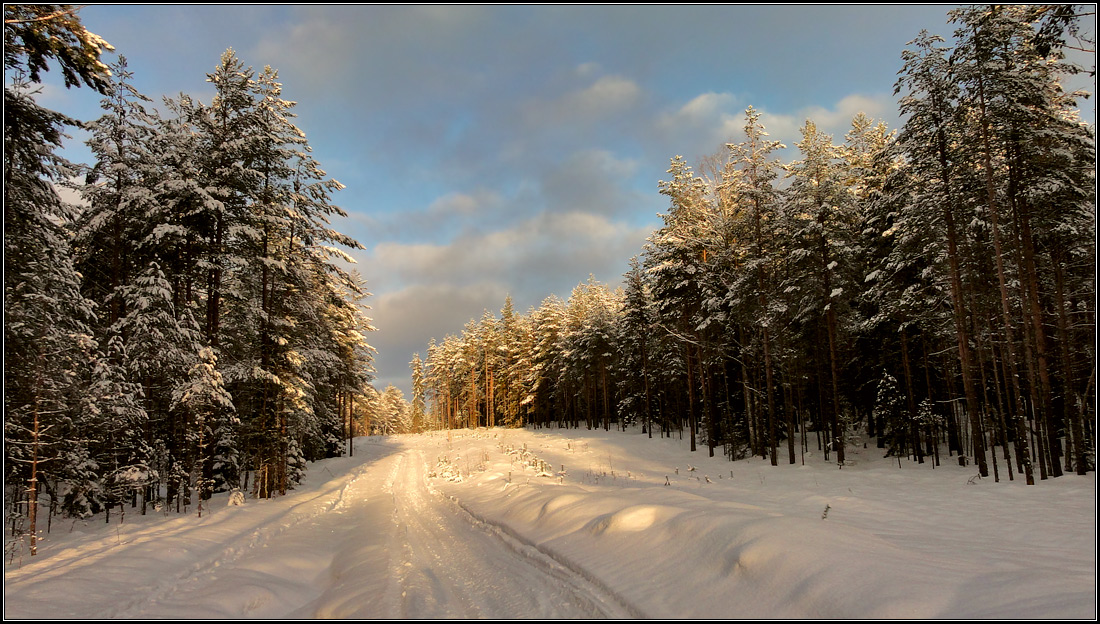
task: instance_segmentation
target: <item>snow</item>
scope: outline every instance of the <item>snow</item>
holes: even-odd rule
[[[355,456],[312,463],[303,484],[283,497],[233,506],[228,492],[205,504],[203,517],[128,509],[123,522],[55,520],[34,558],[9,550],[5,558],[5,618],[693,618],[809,618],[1096,619],[1096,475],[1061,477],[1028,487],[1020,480],[995,482],[945,456],[941,467],[884,457],[873,443],[848,447],[849,464],[840,470],[814,450],[799,464],[787,466],[784,448],[778,468],[759,458],[731,462],[688,451],[688,440],[647,438],[641,431],[484,429],[356,439]]]

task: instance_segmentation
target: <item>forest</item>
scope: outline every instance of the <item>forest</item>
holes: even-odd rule
[[[668,210],[617,289],[591,279],[576,286],[567,301],[552,295],[525,315],[517,314],[509,297],[500,313],[469,320],[460,336],[449,335],[412,361],[412,429],[493,426],[620,427],[639,424],[649,436],[683,436],[733,460],[755,456],[796,464],[810,446],[843,468],[847,444],[870,436],[886,454],[939,464],[946,456],[996,479],[1041,480],[1095,469],[1095,136],[1075,109],[1083,93],[1065,93],[1063,78],[1088,70],[1065,61],[1066,47],[1077,46],[1077,8],[1066,6],[977,7],[952,10],[953,41],[923,31],[904,51],[895,93],[905,125],[894,131],[860,113],[840,143],[806,119],[794,162],[782,163],[756,109],[745,110],[743,141],[726,145],[694,166],[676,155],[658,189],[669,200]]]
[[[230,48],[203,79],[215,93],[208,104],[184,94],[153,99],[135,89],[124,56],[109,67],[100,60],[111,44],[85,29],[69,5],[5,5],[4,257],[5,520],[12,535],[34,540],[55,518],[169,511],[200,514],[213,492],[235,491],[260,499],[284,494],[299,482],[307,462],[349,453],[353,436],[467,427],[642,427],[648,436],[681,436],[734,460],[755,456],[796,464],[811,445],[842,468],[850,441],[872,437],[886,453],[918,462],[971,461],[983,476],[1034,481],[1095,469],[1095,130],[1076,113],[1081,94],[1062,90],[1064,76],[1096,70],[1069,64],[1064,53],[1078,42],[1079,6],[970,7],[952,11],[953,40],[922,32],[905,50],[895,90],[905,125],[895,131],[860,114],[840,143],[806,120],[795,161],[782,163],[756,109],[745,111],[743,139],[692,165],[677,155],[657,188],[670,205],[618,289],[590,279],[564,300],[553,295],[523,315],[506,299],[498,316],[489,312],[413,357],[410,402],[395,388],[375,391],[365,279],[352,270],[346,250],[361,247],[332,224],[347,215],[334,200],[341,187],[315,160],[274,68],[253,69]],[[66,85],[103,95],[101,117],[79,122],[35,102],[46,70],[60,71]],[[94,163],[72,163],[61,156],[68,128],[86,129]]]
[[[293,124],[293,102],[283,100],[276,70],[248,68],[230,48],[205,79],[216,91],[208,105],[182,94],[158,105],[133,87],[124,56],[109,68],[99,58],[111,45],[83,28],[73,6],[5,5],[4,255],[5,506],[12,535],[29,535],[33,555],[36,535],[57,514],[80,517],[133,507],[202,512],[202,504],[213,492],[235,489],[262,499],[287,492],[299,479],[307,461],[339,455],[354,434],[352,407],[373,374],[364,281],[344,261],[357,242],[333,229],[331,221],[346,214],[332,200],[342,184],[328,177],[312,156],[304,133]],[[82,124],[36,104],[33,91],[51,62],[59,66],[67,87],[91,88],[102,94],[102,117]],[[68,162],[60,154],[65,131],[80,124],[91,134],[88,144],[96,159],[90,167]],[[61,190],[79,194],[80,206],[62,200]]]

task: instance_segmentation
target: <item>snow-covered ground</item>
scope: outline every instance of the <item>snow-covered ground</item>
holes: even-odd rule
[[[976,478],[976,469],[946,461],[939,467],[885,459],[876,447],[849,449],[850,465],[841,470],[814,454],[802,465],[773,467],[759,459],[731,462],[688,451],[686,440],[649,438],[639,432],[493,429],[357,439],[355,456],[312,463],[305,483],[284,497],[227,507],[227,495],[216,496],[202,517],[128,512],[123,522],[55,520],[36,557],[5,557],[5,618],[760,618],[1096,618],[1096,476],[1068,476],[1029,487],[1002,474],[1001,482]]]

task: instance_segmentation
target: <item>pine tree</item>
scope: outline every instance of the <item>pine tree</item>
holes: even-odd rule
[[[877,394],[874,406],[875,417],[885,423],[885,429],[881,435],[889,444],[887,454],[900,456],[907,453],[907,443],[910,437],[910,427],[904,412],[897,380],[884,370],[877,386]]]
[[[654,413],[652,384],[654,380],[651,370],[650,358],[654,350],[653,331],[654,322],[651,302],[639,260],[635,257],[631,259],[630,270],[626,275],[621,320],[617,326],[619,330],[615,341],[619,346],[617,350],[619,354],[617,376],[619,380],[621,400],[618,405],[619,417],[626,423],[640,422],[648,437],[652,437]]]
[[[104,51],[114,51],[113,47],[99,36],[86,30],[77,15],[79,8],[68,5],[19,5],[12,4],[4,6],[4,56],[5,72],[25,73],[31,83],[41,83],[41,73],[49,70],[50,62],[56,62],[61,71],[66,88],[86,86],[106,94],[109,68],[99,59]]]
[[[1063,62],[1063,54],[1050,22],[1039,26],[1045,7],[987,7],[953,11],[949,14],[957,29],[958,44],[952,56],[954,76],[963,88],[962,101],[971,114],[966,118],[979,145],[977,164],[982,172],[982,202],[994,245],[1003,323],[1007,334],[1019,329],[1028,378],[1028,389],[1039,434],[1038,451],[1041,477],[1061,475],[1061,431],[1076,431],[1077,410],[1054,410],[1054,376],[1049,373],[1060,369],[1065,380],[1073,377],[1064,355],[1057,367],[1047,328],[1056,325],[1039,275],[1055,272],[1045,261],[1057,262],[1056,253],[1042,254],[1043,246],[1050,250],[1049,234],[1060,227],[1065,215],[1074,220],[1080,206],[1093,204],[1094,141],[1089,130],[1075,119],[1073,95],[1063,92],[1058,78],[1081,70]],[[1008,288],[1013,280],[1020,284],[1015,298]],[[1017,329],[1013,327],[1018,317],[1022,322]]]
[[[774,151],[785,147],[781,142],[768,140],[758,112],[750,106],[746,111],[745,142],[738,145],[729,144],[731,163],[742,172],[734,188],[751,225],[744,234],[751,243],[744,260],[738,267],[742,280],[732,280],[731,296],[744,302],[750,327],[758,327],[765,373],[765,392],[768,417],[768,446],[772,465],[777,465],[777,419],[775,405],[775,392],[772,327],[775,317],[771,303],[774,296],[770,291],[778,252],[774,231],[780,195],[773,184],[778,175],[779,163],[769,158]],[[789,446],[789,462],[794,463],[793,444]]]
[[[411,427],[411,422],[409,416],[409,406],[400,390],[391,384],[382,392],[376,405],[377,410],[372,420],[372,427],[374,431],[382,435],[398,434],[408,432]]]
[[[85,85],[105,93],[108,70],[98,57],[111,46],[83,27],[73,8],[65,5],[5,5],[5,74],[13,78],[5,87],[4,117],[5,405],[5,485],[13,494],[4,498],[17,508],[17,516],[27,517],[30,555],[37,554],[37,515],[40,484],[70,468],[75,470],[80,448],[65,427],[78,408],[81,382],[95,346],[89,327],[95,321],[91,303],[80,294],[80,277],[72,265],[68,227],[76,213],[60,199],[55,187],[76,173],[72,165],[58,155],[65,127],[77,122],[36,104],[30,89],[54,61],[60,67],[66,87]]]
[[[92,380],[84,399],[82,418],[96,437],[95,445],[91,450],[94,460],[100,468],[101,496],[109,520],[111,507],[117,505],[122,509],[127,500],[146,488],[156,477],[150,466],[153,452],[145,437],[148,416],[143,406],[142,385],[125,380],[129,369],[129,361],[121,335],[115,334],[107,341],[107,352],[97,357],[92,374]]]
[[[146,241],[156,222],[147,218],[156,211],[156,194],[153,185],[157,179],[157,159],[150,150],[157,119],[144,108],[151,100],[137,91],[131,84],[132,77],[124,57],[112,66],[108,96],[100,103],[105,115],[85,125],[92,135],[87,143],[96,159],[94,167],[88,172],[81,193],[89,206],[81,214],[76,226],[75,243],[86,295],[101,306],[101,333],[106,332],[128,313],[125,293],[138,273],[151,261],[152,255]]]
[[[173,392],[172,409],[179,410],[186,414],[188,426],[186,438],[189,448],[188,462],[189,486],[194,489],[198,504],[198,516],[202,514],[202,500],[208,499],[213,491],[212,477],[215,462],[232,462],[234,458],[223,455],[227,451],[232,452],[236,445],[232,440],[226,440],[227,433],[237,424],[233,399],[226,389],[221,375],[217,368],[217,358],[212,348],[204,347],[199,350],[197,361],[188,372],[187,381]]]
[[[906,92],[899,104],[901,111],[909,116],[897,139],[908,160],[907,178],[913,185],[902,219],[906,228],[914,232],[936,232],[937,256],[952,304],[954,334],[967,411],[971,419],[979,418],[980,412],[974,378],[966,297],[964,290],[962,244],[965,240],[959,224],[961,215],[957,146],[962,144],[955,124],[958,88],[949,74],[947,51],[942,38],[923,32],[911,44],[916,49],[903,52],[904,66],[894,92]],[[1026,436],[1017,435],[1017,454],[1027,465]],[[1012,341],[1007,339],[1005,365],[1010,370],[1015,371]],[[1017,377],[1010,373],[1009,377],[1015,385]],[[1017,404],[1011,413],[1019,413]],[[1018,386],[1013,394],[1019,397]],[[948,427],[955,426],[952,418]]]
[[[918,376],[914,372],[922,345],[948,343],[953,337],[948,329],[951,319],[939,302],[950,299],[947,284],[941,279],[944,250],[938,227],[929,227],[926,210],[909,210],[923,204],[922,195],[928,187],[916,182],[912,165],[900,157],[901,143],[886,141],[883,133],[875,132],[871,144],[879,154],[858,167],[866,172],[859,177],[878,179],[881,173],[881,186],[875,184],[863,201],[861,264],[865,272],[863,289],[859,296],[859,304],[863,312],[859,336],[863,344],[876,345],[882,354],[880,364],[904,379],[908,409],[912,417],[917,414]],[[869,434],[878,437],[878,447],[886,448],[885,424],[872,413],[868,425]],[[933,389],[929,387],[922,390],[930,410]],[[933,425],[935,420],[918,420],[925,425]],[[849,164],[861,161],[848,156]],[[935,439],[933,432],[927,431],[928,439]]]
[[[521,376],[520,364],[525,347],[520,318],[514,310],[512,298],[508,294],[500,313],[500,331],[501,337],[498,349],[500,370],[498,376],[498,393],[500,398],[499,405],[504,424],[511,427],[520,426],[525,422],[522,411],[519,380]]]
[[[530,358],[532,365],[525,383],[528,393],[524,402],[533,406],[537,425],[546,426],[553,420],[564,422],[568,413],[568,403],[555,401],[555,397],[561,396],[564,392],[559,392],[564,368],[562,336],[565,329],[565,321],[566,309],[565,302],[556,296],[550,296],[543,300],[539,307],[531,313],[531,322],[533,326],[533,346]]]
[[[797,144],[803,159],[788,166],[788,176],[793,178],[784,219],[790,237],[792,265],[785,291],[793,295],[797,318],[824,340],[814,340],[824,351],[818,369],[819,384],[828,390],[821,394],[829,397],[822,405],[828,418],[832,446],[835,450],[838,464],[844,465],[847,428],[846,417],[841,408],[841,315],[845,313],[854,289],[851,273],[855,220],[841,176],[838,147],[832,144],[832,137],[820,132],[812,121],[807,120],[802,129],[803,139]]]
[[[414,353],[413,359],[410,363],[413,396],[410,407],[412,427],[414,432],[419,432],[432,427],[427,422],[425,408],[425,382],[423,366],[419,353]]]
[[[695,175],[681,156],[672,159],[668,172],[673,179],[659,182],[660,192],[670,198],[670,211],[662,217],[665,223],[648,241],[645,255],[647,272],[651,274],[659,326],[665,333],[667,339],[677,343],[682,354],[676,356],[682,360],[683,381],[679,384],[687,401],[686,415],[689,427],[690,449],[696,451],[697,398],[695,372],[699,339],[695,331],[699,324],[698,315],[703,302],[700,295],[704,290],[701,284],[708,252],[709,230],[713,224],[713,207],[707,199],[705,180]],[[674,373],[678,367],[670,367],[667,372]]]
[[[157,498],[160,484],[166,484],[172,496],[182,488],[182,484],[172,480],[172,467],[182,461],[181,451],[186,447],[184,438],[187,428],[171,408],[173,392],[186,380],[188,372],[196,362],[201,346],[201,333],[188,307],[177,307],[174,301],[173,288],[158,264],[154,262],[135,278],[133,286],[125,291],[127,315],[117,323],[119,334],[129,337],[125,344],[129,356],[128,374],[130,379],[140,384],[144,410],[148,417],[148,424],[142,436],[146,443],[162,450],[151,459],[151,474],[155,485],[143,499],[143,513],[146,498]]]

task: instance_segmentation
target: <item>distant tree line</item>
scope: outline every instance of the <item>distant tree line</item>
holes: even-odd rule
[[[576,287],[567,302],[553,296],[525,315],[516,314],[509,299],[498,317],[488,312],[457,335],[429,345],[423,367],[414,359],[414,400],[426,401],[429,427],[521,426],[604,427],[640,424],[649,435],[686,435],[735,460],[752,455],[795,463],[813,445],[826,460],[844,464],[850,435],[869,435],[889,454],[939,463],[941,449],[974,463],[982,476],[1033,479],[1093,470],[1095,441],[1095,130],[1076,115],[1076,94],[1063,91],[1062,78],[1084,70],[1065,61],[1066,38],[1077,36],[1080,6],[976,6],[952,11],[954,44],[922,31],[905,52],[896,90],[905,125],[896,133],[860,114],[840,144],[807,119],[797,143],[799,160],[781,164],[755,108],[746,110],[744,139],[693,167],[677,156],[659,186],[670,207],[617,291],[591,280]]]
[[[341,185],[328,177],[311,155],[304,133],[292,124],[294,103],[283,99],[276,70],[253,71],[228,49],[206,79],[216,92],[208,105],[183,94],[163,100],[162,114],[133,86],[123,57],[109,69],[99,58],[111,46],[82,26],[73,7],[65,5],[5,5],[4,256],[5,504],[12,533],[29,535],[33,555],[40,509],[77,516],[132,507],[200,511],[212,492],[236,488],[261,498],[285,492],[301,479],[305,462],[340,454],[352,433],[353,409],[373,376],[363,280],[337,262],[359,243],[333,229],[329,220],[345,215],[331,200]],[[50,64],[61,70],[67,87],[88,87],[104,95],[102,117],[83,124],[37,105],[33,90]],[[68,162],[59,155],[65,129],[86,127],[95,161],[90,167]],[[64,201],[61,188],[80,195],[80,206]]]

